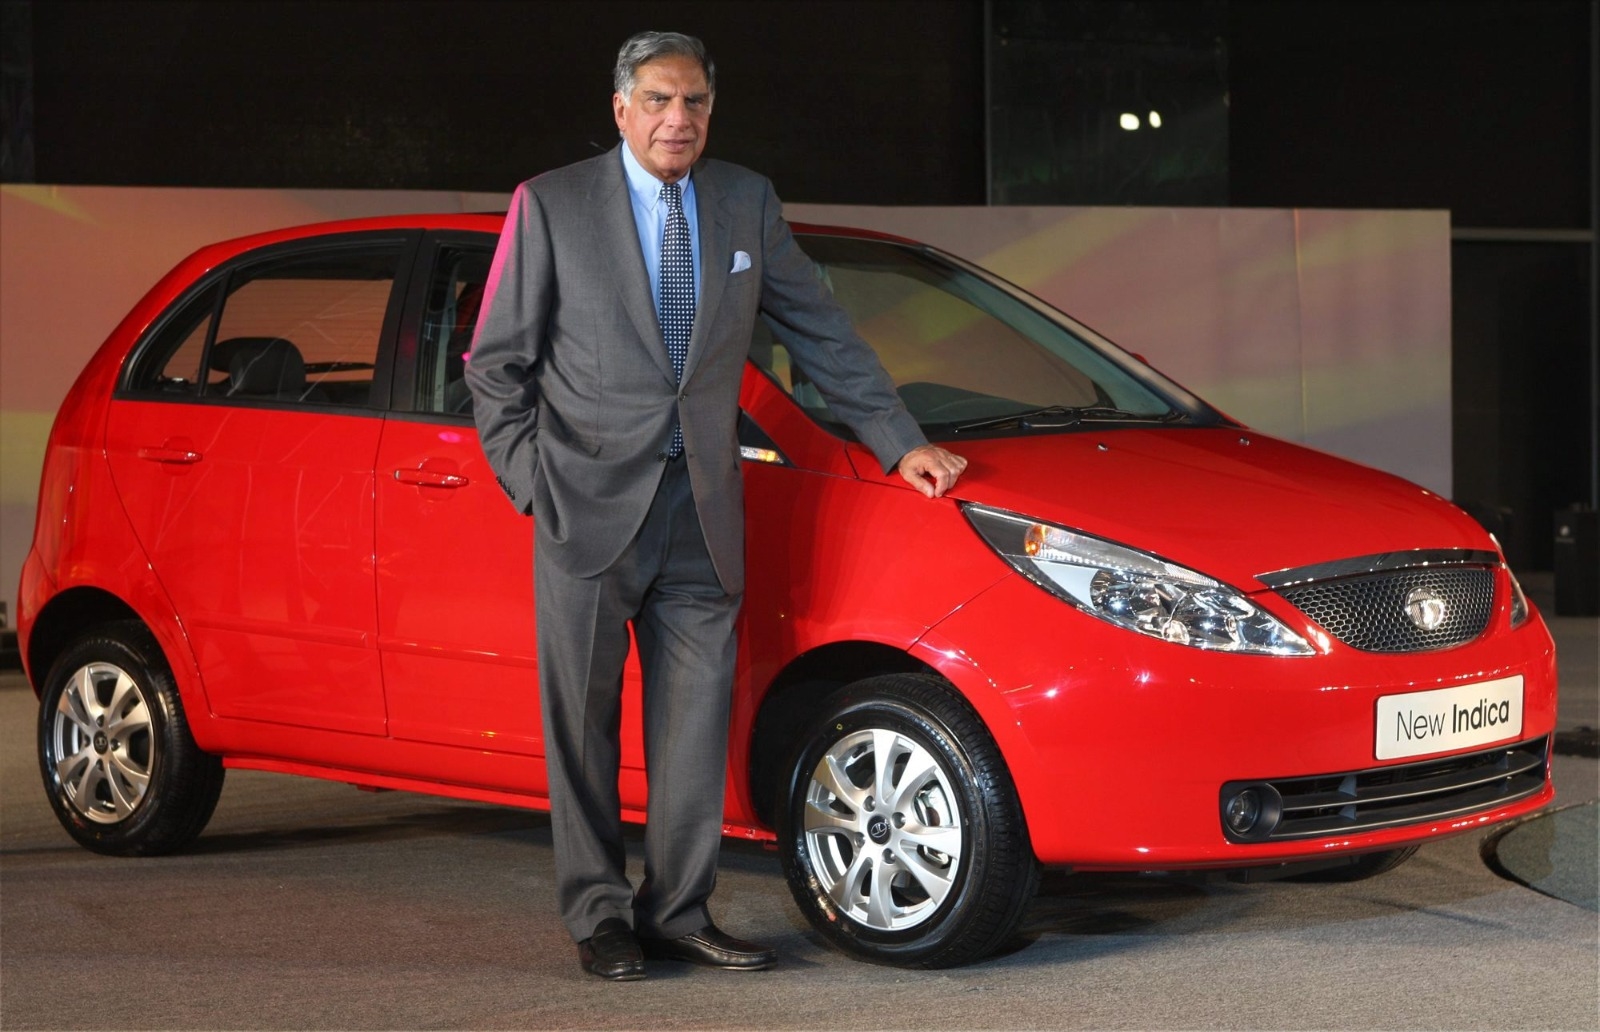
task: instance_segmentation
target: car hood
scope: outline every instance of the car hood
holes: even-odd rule
[[[960,500],[992,506],[1077,529],[1147,551],[1251,592],[1262,588],[1259,575],[1315,563],[1423,548],[1496,549],[1491,538],[1475,521],[1439,495],[1395,476],[1248,430],[1195,428],[1118,428],[945,443],[970,461],[952,494]]]

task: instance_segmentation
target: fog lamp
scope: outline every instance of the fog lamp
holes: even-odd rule
[[[1235,794],[1228,800],[1225,810],[1225,818],[1229,827],[1235,834],[1246,835],[1253,829],[1261,815],[1261,800],[1259,792],[1254,789],[1246,789]]]
[[[1229,782],[1223,786],[1220,795],[1220,814],[1224,833],[1229,840],[1237,842],[1263,842],[1269,840],[1280,826],[1284,816],[1283,798],[1271,783],[1262,781]]]

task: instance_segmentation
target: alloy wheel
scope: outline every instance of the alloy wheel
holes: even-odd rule
[[[59,698],[50,733],[50,758],[63,792],[74,808],[94,823],[113,824],[126,819],[139,807],[148,792],[156,745],[149,702],[140,686],[128,672],[111,663],[87,663],[72,674]]]
[[[949,776],[933,754],[911,738],[892,730],[871,727],[842,737],[823,754],[812,772],[806,799],[804,835],[823,889],[842,913],[874,931],[897,931],[917,925],[931,916],[950,893],[960,869],[964,833]]]

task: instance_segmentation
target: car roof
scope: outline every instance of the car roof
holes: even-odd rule
[[[504,222],[505,212],[477,212],[473,213],[426,213],[356,218],[305,224],[252,234],[218,242],[205,249],[218,248],[230,254],[240,253],[264,246],[335,235],[403,230],[449,230],[499,233]],[[820,224],[792,223],[791,228],[797,235],[818,235],[878,240],[916,246],[918,242],[904,237],[860,228]]]

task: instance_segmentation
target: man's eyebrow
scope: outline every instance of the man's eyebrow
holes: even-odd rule
[[[653,101],[662,101],[670,99],[677,94],[666,93],[647,89],[644,92],[645,99]],[[691,102],[704,102],[712,95],[708,92],[691,93],[683,95],[685,100]]]

